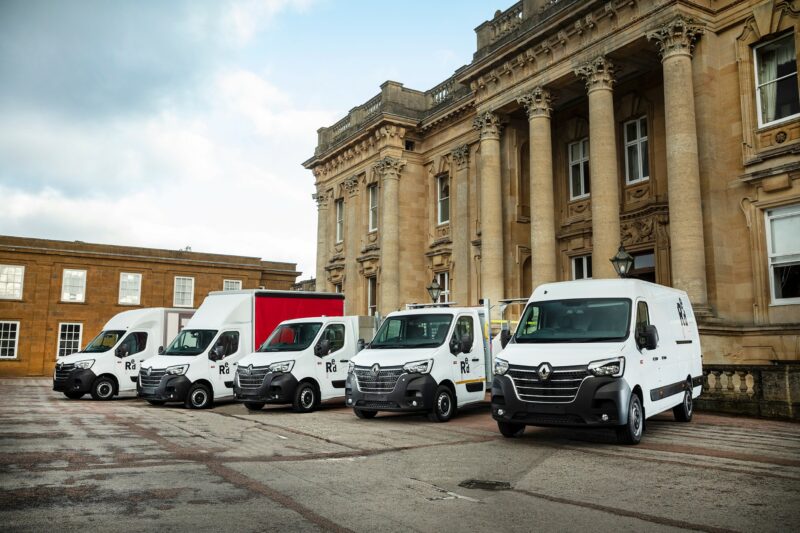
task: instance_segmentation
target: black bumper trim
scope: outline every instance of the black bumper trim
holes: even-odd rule
[[[97,376],[91,369],[75,369],[65,379],[57,380],[53,379],[53,390],[60,392],[72,392],[89,393]]]
[[[393,391],[389,393],[364,393],[360,391],[355,383],[356,379],[353,374],[349,374],[345,385],[346,406],[379,411],[412,412],[430,411],[433,407],[438,384],[430,375],[404,374],[399,377]],[[411,402],[415,402],[419,405],[414,406]]]
[[[164,375],[161,379],[157,387],[149,388],[143,388],[137,382],[137,396],[142,399],[169,402],[184,402],[187,396],[192,383],[186,376],[182,376]]]
[[[235,379],[233,388],[234,400],[242,402],[261,402],[275,404],[286,404],[293,403],[296,390],[299,382],[291,373],[267,373],[260,387],[255,392],[251,389],[245,390],[238,385]]]

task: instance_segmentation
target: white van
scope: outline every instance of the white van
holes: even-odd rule
[[[108,400],[121,393],[135,392],[139,364],[158,353],[168,341],[175,337],[193,315],[194,311],[185,309],[147,308],[121,312],[107,322],[100,333],[83,350],[57,359],[53,380],[53,390],[61,392],[70,399],[78,399],[89,392],[94,400]]]
[[[603,279],[544,284],[536,288],[524,311],[516,332],[494,362],[494,378],[492,386],[492,414],[503,436],[514,437],[522,434],[526,425],[594,427],[616,427],[619,442],[635,444],[641,440],[646,419],[671,408],[679,421],[691,421],[693,400],[701,394],[702,372],[700,340],[691,304],[685,292],[635,279]]]
[[[324,316],[284,321],[278,326],[263,345],[255,352],[246,356],[239,362],[234,383],[234,398],[251,410],[261,409],[266,404],[291,404],[296,412],[310,412],[317,408],[321,401],[340,398],[344,401],[347,371],[350,360],[374,335],[375,321],[373,317],[363,316],[328,317]]]
[[[231,399],[233,395],[233,382],[239,360],[256,349],[282,320],[323,314],[337,316],[343,315],[344,295],[340,294],[297,291],[243,290],[239,291],[217,291],[209,293],[188,324],[163,353],[146,361],[140,370],[137,388],[138,396],[157,406],[169,402],[182,402],[187,408],[211,408],[216,400]]]
[[[486,322],[483,308],[428,307],[390,313],[383,322],[371,343],[351,360],[346,386],[346,404],[352,407],[359,418],[372,418],[380,411],[401,411],[427,413],[432,421],[447,422],[455,413],[457,408],[484,400],[487,367],[491,359],[488,342],[484,336]]]

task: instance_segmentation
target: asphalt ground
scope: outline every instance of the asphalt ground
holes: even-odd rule
[[[616,445],[613,432],[529,427],[522,439],[503,439],[490,416],[488,404],[462,410],[452,422],[437,425],[420,416],[380,415],[372,420],[360,420],[340,404],[326,405],[318,412],[302,415],[280,406],[249,414],[241,404],[228,403],[206,411],[154,406],[132,398],[108,402],[72,401],[50,390],[51,381],[35,379],[0,379],[0,531],[455,531],[661,531],[685,529],[703,531],[800,531],[800,424],[698,413],[690,424],[675,422],[669,414],[650,419],[642,444],[632,447]]]

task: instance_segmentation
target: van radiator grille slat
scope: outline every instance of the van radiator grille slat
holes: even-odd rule
[[[237,373],[239,380],[239,387],[246,392],[255,392],[260,388],[269,369],[269,365],[264,366],[252,366],[243,367],[239,367]]]
[[[359,390],[365,393],[389,393],[393,391],[399,378],[404,373],[402,366],[386,367],[381,367],[377,376],[373,373],[371,367],[364,367],[356,366],[354,370]]]
[[[537,373],[538,367],[532,367],[517,365],[510,365],[507,374],[511,379],[517,395],[520,400],[535,403],[570,403],[574,400],[584,379],[590,376],[586,366],[576,366],[554,367],[551,374],[547,380],[542,380]]]
[[[155,389],[159,386],[161,379],[166,373],[166,369],[152,369],[149,375],[146,369],[141,369],[139,374],[141,386],[144,389]]]
[[[75,365],[71,363],[67,364],[64,364],[60,366],[56,366],[55,379],[57,381],[64,381],[68,379],[70,374],[74,369]]]

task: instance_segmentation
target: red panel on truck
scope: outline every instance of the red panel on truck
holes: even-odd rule
[[[254,345],[256,349],[264,342],[280,322],[291,319],[320,316],[343,316],[344,310],[344,295],[303,295],[299,290],[297,296],[282,294],[256,293],[255,310]]]

